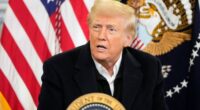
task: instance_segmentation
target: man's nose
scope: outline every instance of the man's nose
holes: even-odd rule
[[[99,33],[98,39],[101,40],[106,40],[106,34],[107,36],[106,32],[107,32],[106,28],[102,28],[100,32]]]

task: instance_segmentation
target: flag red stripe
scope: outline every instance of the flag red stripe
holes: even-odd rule
[[[43,62],[48,58],[52,55],[51,54],[49,50],[45,40],[40,30],[37,25],[32,16],[29,12],[22,0],[10,0],[9,3],[15,14],[21,24],[24,28],[24,29],[28,35],[29,38],[38,54],[38,55]]]
[[[135,45],[132,47],[135,48],[139,45],[141,41],[139,40],[137,40]]]
[[[62,50],[65,51],[69,50],[75,47],[75,46],[66,28],[64,24],[64,22],[62,18],[61,19],[60,21],[57,21],[61,23],[61,28],[60,26],[61,32],[60,45]],[[51,15],[51,18],[50,18],[54,28],[55,31],[56,29],[56,25],[55,27],[56,18],[55,20],[56,13],[55,13]]]
[[[20,50],[16,44],[16,43],[10,34],[6,26],[4,26],[2,35],[1,40],[2,45],[5,49],[13,63],[16,69],[20,75],[27,87],[37,107],[38,103],[38,97],[40,89],[39,83],[37,82],[36,78],[33,73],[33,72],[30,67]]]
[[[134,38],[134,39],[131,44],[131,47],[133,47],[135,42],[137,41],[138,37]]]
[[[87,9],[83,1],[84,0],[70,0],[70,2],[74,11],[74,12],[81,27],[84,33],[87,40],[89,40],[89,31],[88,26],[86,21],[87,21],[88,10]]]
[[[63,51],[66,51],[74,48],[75,46],[69,34],[67,29],[64,24],[64,22],[65,21],[61,20],[61,40],[60,44],[61,42],[61,47]]]
[[[138,38],[139,37],[135,37],[132,43],[134,43]]]
[[[5,77],[3,72],[2,72],[0,68],[0,79],[1,77],[0,84],[0,90],[3,94],[3,95],[6,99],[6,100],[11,108],[13,110],[23,110],[23,108],[16,95],[14,91],[6,77]]]

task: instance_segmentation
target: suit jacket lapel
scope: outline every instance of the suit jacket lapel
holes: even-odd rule
[[[136,96],[141,85],[142,80],[143,76],[142,71],[141,73],[140,63],[134,58],[132,54],[131,54],[125,49],[124,61],[125,63],[123,64],[124,68],[123,75],[123,79],[122,100],[123,105],[125,106],[127,110],[130,110]]]
[[[80,52],[79,57],[76,63],[76,68],[75,79],[78,85],[79,86],[82,93],[83,94],[89,93],[92,92],[97,92],[97,84],[95,72],[95,66],[93,60],[92,60],[89,48],[89,42]]]

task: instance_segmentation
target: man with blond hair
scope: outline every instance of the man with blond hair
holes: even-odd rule
[[[131,43],[136,32],[135,14],[134,9],[115,0],[96,0],[88,16],[88,21],[90,41],[86,44],[70,51],[59,54],[51,58],[44,63],[44,73],[42,77],[42,87],[40,96],[38,110],[63,110],[67,108],[72,101],[81,96],[88,93],[98,92],[107,94],[115,98],[122,103],[127,110],[166,110],[162,89],[163,81],[161,74],[161,67],[159,61],[153,56],[129,47],[130,43]]]

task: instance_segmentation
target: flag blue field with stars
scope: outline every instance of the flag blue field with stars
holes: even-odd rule
[[[190,78],[189,84],[188,99],[188,104],[189,102],[188,110],[200,110],[200,22],[199,24],[200,16],[200,0],[197,0],[194,17],[193,34],[193,39],[192,44],[193,44],[191,52],[190,60],[189,65],[189,69],[188,67]]]
[[[57,1],[58,2],[61,2],[60,6],[64,1],[65,0],[41,0],[41,1],[46,9],[50,17],[54,12],[55,14],[56,9],[58,5]]]

